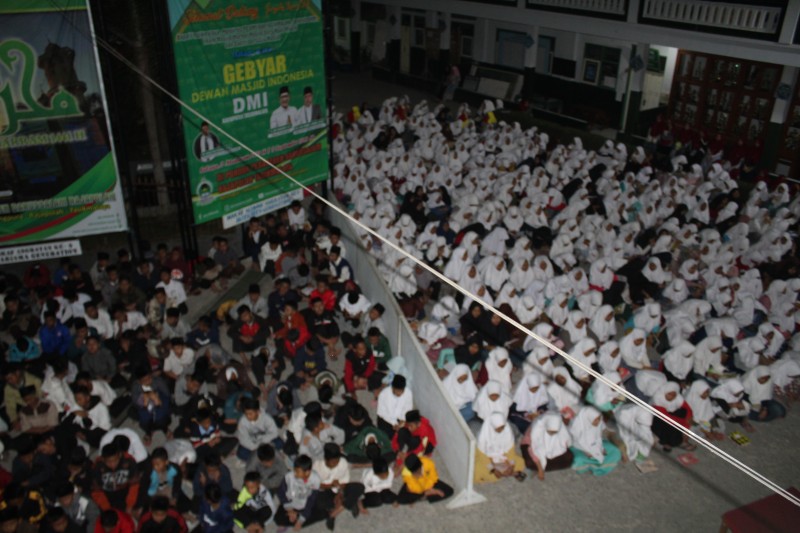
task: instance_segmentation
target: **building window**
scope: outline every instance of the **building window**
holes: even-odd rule
[[[498,28],[496,36],[496,64],[522,70],[524,67],[524,63],[526,44],[526,33],[499,29]]]
[[[618,73],[621,54],[621,50],[618,48],[607,47],[599,45],[586,43],[584,50],[584,61],[589,60],[593,60],[599,62],[599,75],[596,82],[601,86],[612,88],[616,87],[616,80]]]

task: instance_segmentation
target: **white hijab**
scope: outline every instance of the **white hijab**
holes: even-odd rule
[[[526,375],[519,382],[513,397],[513,401],[516,405],[517,411],[528,413],[536,412],[541,405],[547,405],[549,401],[549,397],[546,389],[542,383],[542,379],[539,374],[534,372]],[[530,391],[534,388],[538,389],[534,392]]]
[[[771,377],[770,368],[760,365],[744,374],[742,381],[743,387],[748,396],[750,401],[755,406],[759,406],[762,402],[773,399],[773,383]],[[763,378],[769,378],[763,384],[758,381]]]
[[[693,259],[688,259],[681,264],[678,271],[680,277],[686,281],[694,281],[698,280],[699,276],[699,266],[697,261]],[[689,271],[694,267],[694,271]]]
[[[680,387],[677,382],[668,381],[658,389],[651,400],[651,404],[658,407],[663,407],[668,412],[672,413],[681,407],[684,403],[684,399],[680,392]],[[666,395],[673,392],[677,395],[671,400],[667,399]]]
[[[699,379],[692,383],[687,394],[686,401],[692,410],[693,418],[696,422],[703,423],[710,423],[716,415],[710,397],[702,398],[702,396],[705,392],[711,390],[709,385],[705,380]]]
[[[571,422],[569,427],[569,431],[572,437],[574,447],[582,451],[598,461],[602,461],[603,455],[603,440],[602,436],[605,425],[602,419],[601,414],[598,410],[590,406],[585,406],[580,409],[575,417]],[[600,416],[600,424],[594,425],[594,421]]]
[[[650,332],[660,325],[661,319],[661,306],[657,303],[649,303],[636,310],[633,316],[634,326],[641,329],[646,332]]]
[[[544,383],[548,383],[552,378],[554,370],[554,366],[550,357],[550,350],[545,346],[538,346],[529,352],[523,365],[524,374],[535,373],[541,377]]]
[[[669,275],[664,270],[659,259],[652,256],[642,270],[643,276],[653,283],[660,285],[667,282],[669,279]]]
[[[564,454],[572,443],[571,437],[561,418],[560,414],[556,413],[548,413],[536,419],[529,430],[530,432],[531,449],[538,459],[542,468],[545,469],[548,459],[559,457]]]
[[[591,389],[594,404],[598,406],[602,406],[611,401],[620,394],[605,383],[597,379],[592,385]],[[603,373],[603,376],[616,385],[621,385],[621,378],[618,372],[613,371]]]
[[[619,344],[615,340],[611,340],[601,345],[598,351],[598,362],[600,367],[603,372],[617,371],[619,367],[621,360]],[[613,355],[615,351],[617,354]]]
[[[510,395],[512,387],[511,374],[513,370],[513,366],[511,363],[508,352],[504,347],[496,347],[489,352],[485,365],[489,380],[497,382],[503,387],[503,392]],[[504,361],[506,361],[504,366],[499,365]]]
[[[613,282],[614,273],[603,258],[593,262],[590,268],[590,282],[591,284],[604,290],[609,288]]]
[[[663,386],[667,381],[666,377],[663,373],[656,370],[649,369],[637,371],[634,378],[636,386],[648,399],[655,395],[659,388]]]
[[[603,343],[616,336],[617,331],[613,307],[607,304],[601,306],[593,315],[589,325],[590,330],[594,333],[600,343]],[[610,320],[606,319],[611,314]]]
[[[732,378],[723,381],[711,391],[711,397],[717,399],[724,401],[729,404],[737,403],[743,399],[744,389],[742,382],[737,378]]]
[[[615,414],[620,436],[626,446],[627,454],[630,460],[635,460],[639,454],[645,457],[649,456],[650,451],[654,444],[655,440],[651,429],[653,418],[652,413],[635,404],[629,404],[620,408]]]
[[[553,400],[556,406],[560,410],[577,405],[580,401],[581,391],[580,385],[572,378],[564,367],[556,367],[553,372],[553,379],[547,387],[547,393]],[[563,387],[556,382],[556,376],[562,376],[567,380]]]
[[[499,463],[505,461],[506,457],[506,453],[514,447],[514,435],[507,421],[507,414],[500,412],[493,412],[489,416],[483,423],[477,439],[477,448],[486,455],[493,461]],[[501,427],[502,431],[498,431]]]
[[[563,328],[569,333],[570,341],[574,344],[587,337],[587,321],[582,311],[578,310],[573,310],[569,312],[567,321]]]
[[[681,380],[685,379],[693,368],[694,363],[693,356],[695,349],[694,345],[687,341],[682,341],[681,343],[667,351],[663,356],[664,362],[664,367],[674,376]]]
[[[620,348],[623,361],[630,367],[636,369],[640,369],[651,364],[647,354],[646,332],[638,328],[634,328],[620,340]],[[637,346],[634,342],[639,339],[646,341]]]
[[[722,373],[726,370],[722,363],[721,358],[723,347],[722,339],[717,335],[710,335],[698,343],[695,347],[693,359],[693,364],[694,372],[704,376],[710,370],[716,373]]]
[[[502,387],[499,383],[492,381],[488,381],[480,390],[473,404],[473,410],[481,419],[486,420],[494,412],[508,412],[512,402],[510,397],[504,392]],[[489,396],[495,394],[499,394],[498,400],[492,400]]]
[[[689,294],[687,285],[685,280],[681,278],[674,278],[663,292],[663,296],[668,299],[674,304],[679,304],[686,300]]]
[[[588,337],[582,337],[573,347],[570,351],[570,355],[577,360],[590,367],[597,362],[596,352],[597,346],[596,342],[592,339]],[[587,379],[590,375],[578,366],[568,362],[573,371],[573,375],[576,379],[583,380]]]
[[[464,364],[457,364],[443,381],[443,386],[456,408],[460,409],[469,403],[475,401],[478,391],[473,379],[472,374],[468,366]],[[458,380],[464,376],[468,378],[462,383]]]
[[[796,379],[800,377],[800,365],[797,361],[790,359],[782,359],[777,361],[769,367],[774,385],[783,389],[784,388],[789,385]]]

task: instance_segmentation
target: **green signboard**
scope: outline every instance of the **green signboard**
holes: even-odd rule
[[[127,225],[105,109],[106,105],[94,46],[91,39],[92,29],[86,0],[5,0],[0,7],[0,246],[125,230]]]
[[[228,226],[280,206],[275,199],[295,197],[297,186],[253,154],[220,132],[218,127],[304,184],[310,184],[325,180],[328,175],[328,144],[326,122],[323,28],[320,0],[168,0],[180,98],[210,122],[184,110],[184,132],[195,222],[201,223],[219,218]]]

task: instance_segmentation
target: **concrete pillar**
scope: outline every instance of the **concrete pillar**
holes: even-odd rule
[[[388,39],[386,51],[386,57],[388,68],[392,73],[396,73],[400,71],[400,59],[401,47],[400,43],[401,33],[401,11],[400,6],[392,5],[387,5],[387,18],[389,26],[388,35]]]
[[[350,41],[351,61],[353,69],[356,72],[360,70],[361,58],[362,51],[361,46],[362,38],[361,40],[362,25],[360,9],[361,5],[361,1],[353,1],[349,4],[351,5],[350,28]]]
[[[526,48],[524,62],[524,75],[521,96],[526,99],[530,100],[535,92],[534,87],[535,74],[537,65],[539,38],[539,26],[533,26],[528,29],[528,34],[532,41],[531,46]]]

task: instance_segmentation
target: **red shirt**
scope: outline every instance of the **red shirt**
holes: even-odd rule
[[[344,376],[343,380],[345,385],[346,391],[351,393],[355,390],[354,379],[357,376],[367,378],[375,371],[377,364],[374,356],[371,352],[362,359],[357,357],[353,351],[347,353],[345,361]]]
[[[654,406],[658,411],[664,414],[674,421],[688,429],[690,428],[689,422],[692,418],[693,414],[691,408],[685,400],[679,409],[683,409],[686,413],[684,417],[679,417],[674,414],[667,411],[665,407],[659,406]]]
[[[428,444],[434,447],[437,445],[436,434],[428,419],[424,417],[420,417],[420,423],[416,431],[412,432],[412,436],[419,437],[420,443],[418,447],[413,450],[409,450],[409,454],[417,455],[424,452]],[[395,452],[399,451],[398,434],[396,431],[392,440],[392,447]]]
[[[322,293],[315,289],[310,293],[309,299],[312,300],[315,298],[320,298],[324,305],[325,310],[330,311],[334,311],[337,303],[336,294],[333,290],[329,289]]]
[[[134,533],[135,529],[133,519],[127,514],[115,509],[118,517],[117,525],[112,529],[110,533]],[[101,520],[99,516],[95,524],[94,533],[105,533],[105,530],[101,524]]]

